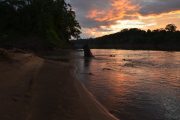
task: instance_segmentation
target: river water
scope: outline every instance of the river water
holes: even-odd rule
[[[83,59],[83,51],[78,51],[75,53],[76,59],[75,61],[78,68],[77,73],[79,79],[96,98],[99,102],[105,106],[109,111],[111,113],[122,120],[180,120],[180,52],[149,51],[141,51],[119,50],[92,50],[93,55],[94,53],[95,58],[89,59]]]

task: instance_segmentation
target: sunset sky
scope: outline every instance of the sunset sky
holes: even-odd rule
[[[145,30],[150,29],[164,28],[167,24],[171,23],[175,24],[180,30],[180,0],[68,0],[71,4],[73,8],[76,12],[77,18],[82,28],[82,37],[96,37],[108,34],[117,32],[125,28],[140,28]]]

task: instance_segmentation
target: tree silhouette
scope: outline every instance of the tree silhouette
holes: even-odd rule
[[[175,32],[177,28],[176,25],[172,24],[167,24],[169,25],[166,25],[165,29],[168,31],[173,32]]]
[[[116,49],[139,49],[144,50],[142,49],[151,50],[180,50],[179,43],[180,45],[180,31],[176,30],[176,26],[173,24],[169,24],[171,25],[167,25],[166,29],[162,28],[154,30],[147,30],[147,31],[136,28],[124,29],[119,32],[113,34],[107,35],[100,37],[97,38],[84,40],[72,41],[73,44],[74,42],[76,46],[82,46],[88,44],[90,48],[98,48],[109,49],[107,48]],[[174,32],[169,32],[169,31],[173,31]]]
[[[63,46],[68,43],[68,42],[71,37],[78,38],[79,38],[80,30],[81,28],[76,18],[75,12],[72,9],[71,5],[66,3],[65,0],[0,0],[0,39],[2,39],[6,38],[6,40],[1,40],[0,42],[9,40],[9,43],[18,36],[20,37],[24,37],[35,36],[41,39],[41,43],[52,47],[57,46]],[[14,41],[13,43],[17,43],[17,41]]]

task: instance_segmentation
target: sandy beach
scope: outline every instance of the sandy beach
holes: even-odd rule
[[[75,73],[75,69],[72,64],[56,61],[46,60],[36,56],[30,53],[11,53],[11,61],[1,60],[0,63],[0,120],[118,120],[113,116],[94,98],[94,97],[77,79]]]

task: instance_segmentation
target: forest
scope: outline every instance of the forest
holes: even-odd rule
[[[95,38],[83,39],[76,41],[71,41],[75,48],[81,48],[85,45],[89,45],[90,48],[103,49],[120,49],[139,50],[167,50],[172,51],[170,50],[177,51],[175,50],[179,51],[180,49],[180,31],[178,31],[176,25],[172,24],[168,24],[164,28],[153,30],[147,30],[147,31],[136,28],[124,29],[119,32],[113,34],[107,35],[100,37]]]
[[[0,47],[3,48],[11,48],[16,47],[16,48],[36,50],[45,49],[60,48],[64,48],[69,46],[69,39],[74,38],[79,38],[79,36],[81,32],[80,30],[81,28],[76,18],[75,12],[72,9],[71,5],[66,3],[65,0],[0,0]]]

